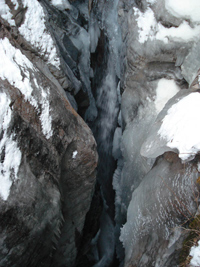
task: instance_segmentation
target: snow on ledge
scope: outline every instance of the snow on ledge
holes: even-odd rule
[[[1,136],[3,133],[3,136],[0,142],[0,146],[1,156],[2,156],[2,158],[4,153],[4,157],[2,161],[1,159],[0,166],[0,196],[4,199],[2,200],[6,201],[10,193],[10,189],[12,185],[12,183],[18,179],[17,173],[18,175],[19,166],[21,162],[21,152],[19,148],[17,147],[17,143],[13,140],[14,134],[11,134],[9,137],[7,132],[11,118],[12,112],[9,105],[10,105],[10,100],[6,94],[7,93],[0,93],[0,107],[1,105],[0,114],[0,130]]]
[[[71,6],[67,0],[51,0],[51,4],[57,8],[62,11],[66,9],[71,9]]]
[[[165,6],[168,11],[174,16],[186,19],[190,19],[194,22],[200,22],[200,1],[198,0],[165,0]]]
[[[139,10],[138,8],[134,7],[133,6],[134,14],[135,14],[138,28],[138,35],[139,33],[138,39],[140,43],[145,43],[148,39],[152,41],[154,40],[158,40],[163,42],[167,44],[171,41],[169,40],[176,41],[185,41],[183,42],[195,41],[200,34],[200,25],[194,25],[194,27],[191,27],[187,21],[183,21],[178,27],[165,28],[162,24],[157,22],[155,18],[153,10],[149,7],[147,9],[144,13]]]
[[[191,156],[195,156],[200,150],[200,125],[199,121],[200,107],[200,93],[194,92],[183,98],[179,102],[175,104],[169,109],[167,114],[162,121],[162,124],[158,132],[161,138],[165,139],[169,148],[174,149],[178,149],[179,153],[179,157],[183,160],[188,160]]]

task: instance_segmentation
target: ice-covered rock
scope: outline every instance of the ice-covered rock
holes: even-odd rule
[[[132,199],[129,206],[127,216],[127,222],[122,229],[120,238],[125,248],[125,266],[139,266],[143,267],[152,266],[177,266],[178,258],[180,252],[182,248],[182,242],[185,237],[184,233],[179,227],[197,212],[197,203],[195,197],[198,193],[198,189],[195,184],[198,174],[196,167],[191,164],[183,165],[175,153],[169,152],[158,159],[156,163],[149,173],[144,178],[136,190],[133,192]]]
[[[177,231],[175,235],[167,229],[167,217],[171,216],[169,220],[170,227],[179,226],[179,220],[184,222],[184,216],[180,218],[166,200],[173,198],[173,191],[190,206],[194,215],[196,207],[195,202],[192,198],[192,191],[186,185],[190,183],[186,175],[195,181],[198,175],[192,160],[198,152],[198,132],[194,109],[198,109],[198,100],[193,98],[198,93],[193,91],[199,88],[198,79],[199,67],[199,23],[198,18],[195,14],[199,7],[198,1],[183,1],[183,3],[164,0],[160,1],[130,1],[120,0],[119,5],[119,20],[121,24],[123,40],[125,44],[124,59],[123,75],[121,81],[123,92],[121,105],[123,134],[121,147],[124,163],[120,175],[115,176],[114,185],[116,189],[116,223],[123,225],[121,239],[125,247],[125,266],[176,266],[178,261],[176,250],[180,252],[183,233]],[[191,161],[187,174],[181,174],[182,167],[181,160]],[[187,183],[180,187],[181,179]],[[189,4],[191,8],[182,8]],[[193,89],[187,89],[193,84]],[[187,101],[191,94],[191,101]],[[151,195],[151,188],[155,191]],[[123,254],[121,249],[118,254]],[[187,196],[191,201],[187,202]],[[168,110],[172,114],[167,114]]]

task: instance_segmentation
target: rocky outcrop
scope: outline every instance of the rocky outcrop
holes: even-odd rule
[[[122,151],[124,163],[117,186],[117,217],[118,223],[123,225],[120,238],[125,248],[125,266],[157,266],[161,267],[178,266],[180,253],[185,233],[179,227],[194,216],[198,208],[198,187],[196,182],[198,177],[198,156],[194,159],[195,152],[191,158],[186,157],[188,162],[184,164],[184,151],[180,152],[171,139],[172,146],[160,137],[159,142],[156,138],[164,117],[169,112],[170,106],[178,102],[183,94],[189,94],[199,87],[198,81],[199,57],[199,39],[195,30],[199,31],[199,23],[188,14],[189,22],[184,15],[174,12],[169,8],[171,1],[141,1],[120,1],[118,9],[119,19],[122,29],[122,37],[126,49],[124,53],[124,72],[121,83],[123,93],[122,98],[122,112],[123,124]],[[188,90],[196,76],[196,87]],[[180,29],[184,30],[191,35],[181,34]],[[151,154],[143,153],[143,146]],[[151,137],[152,124],[155,131]],[[164,105],[172,98],[170,104]],[[150,156],[153,151],[158,153]],[[177,153],[183,161],[178,158]],[[183,226],[187,228],[188,224]]]
[[[90,129],[72,107],[67,98],[63,88],[69,91],[75,88],[72,80],[65,74],[66,68],[62,68],[64,63],[59,48],[51,34],[50,26],[46,18],[46,12],[38,1],[6,1],[2,8],[0,20],[1,24],[0,47],[1,54],[0,89],[1,113],[1,163],[0,216],[1,220],[0,227],[1,244],[0,249],[0,266],[73,266],[80,243],[86,215],[89,209],[94,189],[95,182],[97,159],[96,144]],[[39,16],[40,20],[34,20],[34,16]]]

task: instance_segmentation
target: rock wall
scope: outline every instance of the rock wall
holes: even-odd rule
[[[97,159],[96,144],[90,129],[72,107],[66,95],[70,98],[72,105],[75,104],[74,97],[68,92],[77,90],[76,85],[70,75],[65,73],[70,71],[64,60],[61,47],[57,44],[47,17],[47,10],[37,1],[3,1],[0,22],[1,29],[0,36],[1,65],[0,78],[1,125],[1,166],[0,215],[1,219],[0,232],[1,239],[0,254],[0,266],[73,266],[80,243],[86,215],[89,209],[94,189],[96,173]],[[52,15],[59,21],[59,11],[49,5],[50,9],[56,11]]]
[[[198,208],[198,187],[197,183],[198,173],[198,156],[194,159],[194,155],[185,163],[177,157],[184,159],[177,147],[173,147],[162,139],[156,139],[164,117],[169,111],[170,107],[181,99],[183,94],[190,94],[194,92],[194,87],[188,89],[196,76],[198,80],[199,54],[196,49],[199,45],[199,39],[193,29],[199,29],[199,24],[190,18],[187,24],[184,16],[174,12],[169,8],[169,1],[120,1],[118,8],[119,19],[122,29],[122,36],[124,45],[124,72],[121,83],[123,92],[122,99],[122,114],[123,124],[122,151],[124,162],[119,181],[115,188],[120,188],[117,192],[118,201],[117,206],[117,219],[119,224],[123,225],[120,238],[125,249],[125,261],[124,266],[157,266],[161,267],[172,266],[179,266],[179,258],[186,232],[180,230],[180,226],[189,227],[183,223],[193,218]],[[180,34],[180,28],[186,26],[184,34]],[[143,153],[144,146],[149,153]],[[200,86],[197,81],[196,88]],[[173,128],[179,127],[178,123]],[[186,33],[191,32],[190,37]],[[170,98],[170,102],[165,106]]]

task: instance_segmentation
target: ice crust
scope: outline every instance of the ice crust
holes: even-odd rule
[[[193,195],[194,194],[193,183],[198,176],[197,171],[189,166],[180,174],[173,171],[170,166],[173,163],[163,160],[149,172],[142,181],[138,188],[134,191],[131,202],[128,208],[127,219],[126,224],[122,227],[120,240],[122,241],[125,248],[126,256],[125,262],[129,262],[129,258],[133,260],[140,252],[143,256],[143,260],[146,256],[150,263],[152,255],[150,255],[148,249],[155,252],[155,254],[163,253],[162,249],[158,240],[160,240],[161,244],[169,241],[168,245],[169,253],[172,245],[178,238],[178,236],[174,236],[173,228],[180,226],[181,222],[179,219],[182,214],[186,212],[186,208],[192,213],[196,213],[196,206],[194,202]],[[160,264],[154,262],[155,266],[166,266],[163,262]],[[174,206],[176,200],[178,207],[176,210]],[[177,216],[173,216],[174,212],[179,214]],[[164,259],[162,254],[161,254],[162,261]],[[157,261],[159,261],[159,254],[158,256]],[[180,204],[184,202],[184,206]],[[160,249],[159,253],[156,253]]]
[[[14,138],[14,134],[9,135],[8,132],[8,128],[10,124],[12,115],[12,112],[10,106],[9,106],[11,102],[9,98],[6,94],[7,93],[0,93],[0,107],[1,105],[0,114],[0,131],[3,136],[0,142],[0,151],[5,153],[4,159],[0,161],[0,182],[1,184],[0,189],[0,193],[1,199],[2,197],[5,202],[8,198],[10,193],[10,189],[14,181],[15,182],[18,178],[18,172],[21,161],[21,159],[22,155],[20,149],[18,147],[17,142],[13,140]]]

